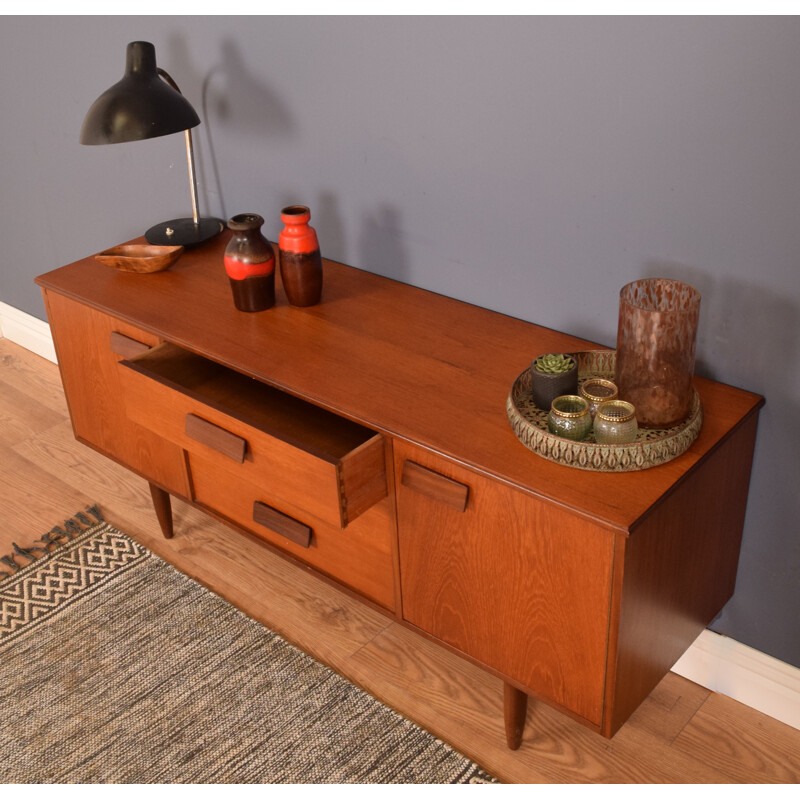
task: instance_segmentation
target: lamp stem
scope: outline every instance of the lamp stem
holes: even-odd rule
[[[185,129],[186,150],[190,184],[193,222],[197,226],[199,223],[199,217],[197,191],[197,184],[195,170],[191,129]]]
[[[195,226],[199,226],[199,219],[197,187],[192,137],[190,128],[184,131],[185,137],[190,186],[193,222]],[[166,71],[158,67],[157,72],[167,84],[177,92],[181,93],[179,88],[175,82]]]

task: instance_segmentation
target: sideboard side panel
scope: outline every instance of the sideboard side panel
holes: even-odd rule
[[[117,363],[122,357],[111,334],[116,334],[119,339],[151,346],[158,344],[157,337],[57,293],[46,290],[45,301],[74,432],[77,438],[87,443],[172,493],[185,497],[190,495],[184,456],[180,448],[162,439],[127,419]]]
[[[624,572],[614,690],[608,699],[613,702],[613,712],[606,717],[604,734],[613,735],[729,600],[734,591],[750,476],[758,415],[755,411],[739,426],[671,493],[633,530],[625,543]]]

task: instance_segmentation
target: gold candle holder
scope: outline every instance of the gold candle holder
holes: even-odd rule
[[[601,403],[616,399],[618,396],[618,388],[612,381],[600,378],[592,378],[585,381],[579,388],[579,395],[587,401],[592,418],[594,418],[598,407]]]

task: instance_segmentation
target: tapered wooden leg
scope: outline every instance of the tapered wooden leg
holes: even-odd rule
[[[169,539],[173,537],[173,523],[171,507],[171,502],[169,493],[151,483],[149,485],[152,499],[156,515],[165,538]]]
[[[504,687],[504,715],[507,744],[510,749],[515,750],[519,748],[521,743],[526,719],[528,695],[505,682]]]

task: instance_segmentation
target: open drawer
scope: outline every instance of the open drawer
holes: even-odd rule
[[[342,528],[387,495],[383,438],[374,431],[172,344],[164,343],[138,356],[119,362],[129,418],[221,469],[219,482],[235,480],[236,476],[267,489],[273,495],[306,510],[310,514]]]

